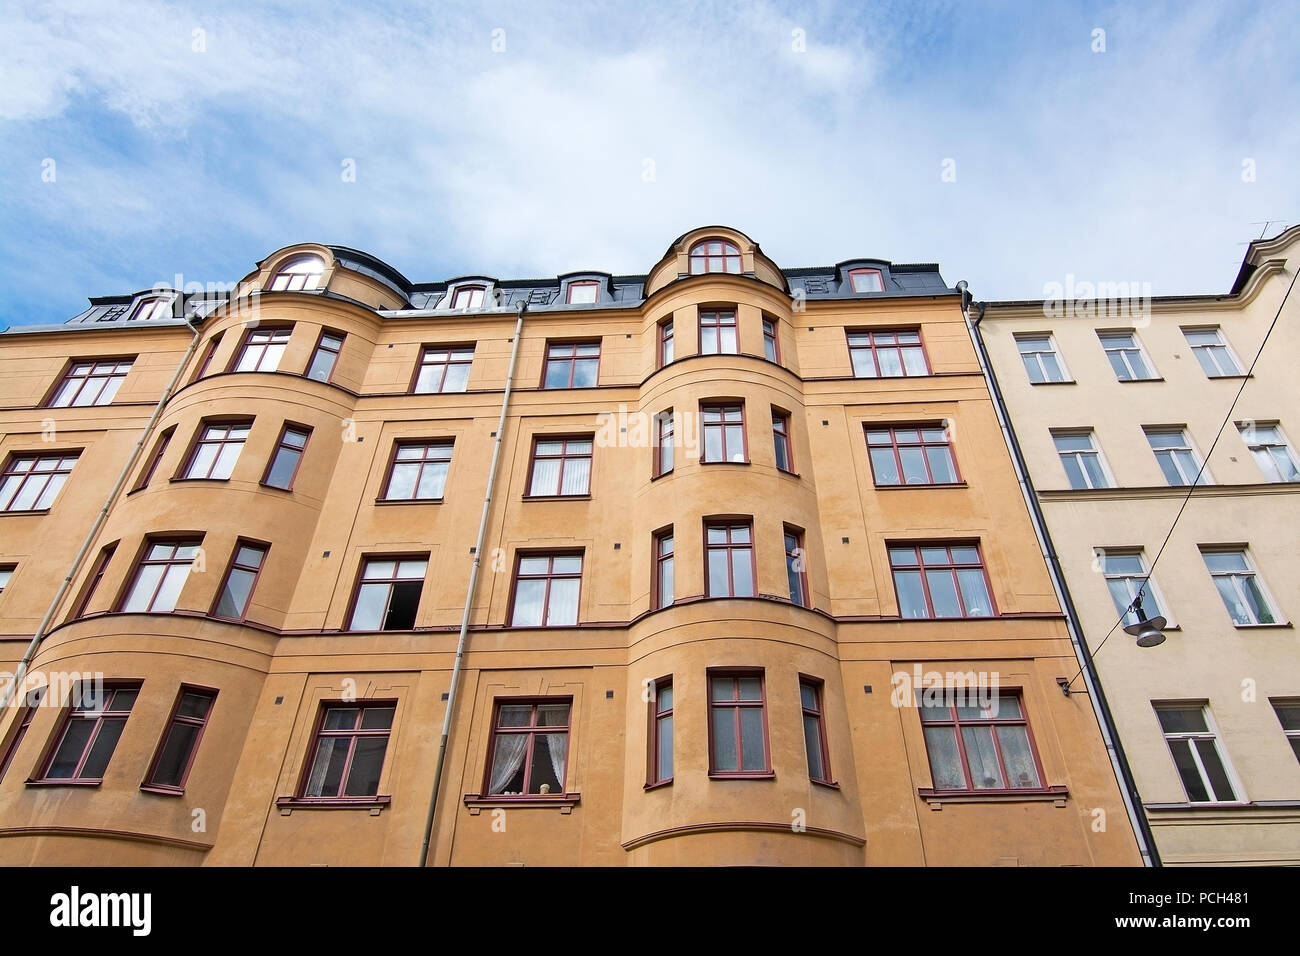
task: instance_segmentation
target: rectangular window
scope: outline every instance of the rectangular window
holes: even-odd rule
[[[1150,575],[1141,550],[1096,549],[1101,561],[1104,579],[1113,601],[1116,612],[1124,615],[1122,625],[1126,626],[1136,623],[1138,619],[1136,612],[1127,610],[1133,602],[1139,589],[1143,587],[1143,611],[1148,619],[1163,615],[1171,625],[1173,620],[1149,575]]]
[[[1091,430],[1083,431],[1052,431],[1054,443],[1072,489],[1108,488],[1114,485]]]
[[[213,690],[182,685],[167,726],[147,774],[144,788],[179,793],[183,791],[217,693]]]
[[[1240,434],[1268,481],[1273,482],[1300,482],[1300,470],[1293,450],[1277,424],[1264,425],[1249,422],[1238,424]]]
[[[323,330],[320,335],[314,352],[306,373],[306,377],[318,381],[327,383],[331,381],[334,368],[341,350],[345,335],[341,333]]]
[[[1119,381],[1149,380],[1157,377],[1134,332],[1098,332],[1098,336],[1107,357]]]
[[[0,595],[8,586],[17,565],[9,564],[0,565]]]
[[[709,741],[710,745],[710,776],[724,776],[769,775],[771,771],[767,744],[764,675],[762,671],[725,672],[709,671],[710,699]]]
[[[671,675],[654,682],[654,696],[650,706],[651,726],[651,749],[647,784],[652,785],[671,782],[673,777],[673,683]]]
[[[105,684],[101,693],[94,693],[88,685],[78,684],[74,690],[75,703],[69,709],[40,779],[52,781],[75,781],[89,783],[100,783],[139,692],[139,683],[128,684]]]
[[[27,734],[34,719],[44,699],[48,685],[41,684],[27,692],[25,704],[13,736],[4,753],[3,759],[0,763],[0,781],[4,777],[8,770],[20,745]]]
[[[219,344],[219,338],[214,338],[208,342],[202,357],[189,380],[191,384],[204,376],[207,372],[210,366]]]
[[[805,607],[811,606],[806,570],[807,563],[802,531],[787,525],[784,529],[784,537],[785,559],[788,583],[789,596],[792,603]]]
[[[747,463],[748,459],[744,423],[744,404],[723,405],[701,405],[701,414],[704,442],[702,461],[706,463],[728,462],[737,463]]]
[[[453,294],[451,308],[461,310],[482,308],[486,291],[481,286],[459,287]]]
[[[1246,626],[1277,623],[1276,614],[1261,580],[1244,549],[1203,549],[1202,556],[1223,602],[1236,626]]]
[[[233,371],[240,372],[273,372],[277,370],[291,335],[291,328],[276,328],[274,329],[250,329],[246,336]]]
[[[203,423],[181,477],[185,479],[200,479],[229,480],[252,426],[251,421]]]
[[[363,631],[410,630],[414,626],[427,568],[427,556],[402,558],[372,558],[363,560],[361,575],[354,600],[349,629]]]
[[[79,451],[44,455],[16,454],[10,457],[0,478],[0,511],[44,511],[51,507],[59,491],[66,481],[79,457]]]
[[[594,281],[584,281],[580,282],[569,282],[567,289],[567,304],[594,304],[598,301],[599,289],[599,283]]]
[[[244,620],[256,582],[262,568],[269,545],[239,539],[236,544],[235,550],[212,613],[217,617],[233,620]]]
[[[983,704],[968,694],[946,694],[947,700],[931,701],[922,698],[921,719],[934,788],[940,791],[1042,789],[1042,773],[1020,696],[1002,691]]]
[[[778,334],[778,327],[775,320],[764,318],[762,322],[764,345],[764,355],[767,360],[774,363],[779,363],[780,357]]]
[[[571,699],[551,699],[533,701],[502,699],[496,703],[485,793],[504,796],[564,796],[570,736]]]
[[[655,420],[656,435],[655,450],[655,469],[654,474],[658,476],[672,471],[674,466],[674,443],[675,423],[673,409],[668,409],[656,415]]]
[[[905,618],[948,618],[987,617],[993,614],[992,601],[979,550],[976,545],[952,544],[927,544],[923,545],[889,545],[889,554],[901,615]]]
[[[1285,701],[1273,700],[1271,702],[1290,746],[1297,759],[1300,760],[1300,701],[1290,700]],[[0,769],[0,776],[4,771]]]
[[[882,274],[879,270],[871,269],[856,269],[849,272],[850,285],[853,293],[876,292],[884,292],[884,287]]]
[[[84,616],[100,585],[117,547],[117,541],[102,549],[95,565],[94,570],[84,587],[82,595],[77,604],[75,612],[70,619],[76,619]]]
[[[583,559],[582,553],[519,555],[513,590],[511,624],[516,627],[554,627],[571,626],[577,624]]]
[[[598,378],[600,343],[596,342],[582,342],[548,343],[547,348],[543,388],[583,388],[596,386]]]
[[[396,706],[393,701],[359,701],[355,702],[323,704],[314,739],[312,754],[300,793],[300,798],[334,800],[377,796],[381,774],[388,745]]]
[[[738,334],[736,313],[732,311],[716,311],[712,310],[699,312],[699,333],[700,339],[699,354],[738,354]]]
[[[1210,378],[1242,375],[1242,367],[1227,344],[1218,328],[1182,330],[1205,374]]]
[[[474,354],[474,346],[444,347],[430,346],[423,349],[412,392],[417,394],[465,392]]]
[[[854,376],[861,378],[920,376],[929,375],[929,370],[918,330],[860,330],[848,332],[848,341]]]
[[[899,426],[878,428],[866,427],[866,435],[870,460],[876,486],[940,484],[951,484],[959,482],[948,430],[941,424],[925,424],[916,426]]]
[[[1063,364],[1060,359],[1052,335],[1036,335],[1016,336],[1015,341],[1030,382],[1034,384],[1064,382],[1068,380]]]
[[[1184,428],[1144,428],[1146,436],[1164,476],[1170,486],[1181,486],[1212,483],[1208,467],[1202,468],[1202,462]]]
[[[779,470],[794,473],[790,431],[790,414],[774,409],[772,413],[772,425],[774,444],[775,463]]]
[[[123,612],[149,613],[168,613],[173,611],[201,546],[201,541],[197,539],[174,540],[170,539],[158,540],[146,539],[145,547],[120,607]]]
[[[155,474],[177,426],[173,425],[162,432],[156,443],[152,454],[147,465],[140,475],[131,491],[137,491],[147,487]]]
[[[829,753],[822,702],[824,685],[822,681],[801,676],[799,681],[805,746],[807,756],[810,780],[822,783],[832,783],[829,765]]]
[[[108,359],[88,362],[74,362],[65,374],[56,392],[49,403],[49,407],[78,407],[104,405],[110,404],[133,365],[133,359]]]
[[[535,497],[581,496],[589,494],[594,439],[590,435],[555,439],[536,437],[534,443],[528,495]]]
[[[654,537],[654,567],[652,589],[654,603],[652,608],[657,609],[669,606],[674,603],[674,532],[670,529],[657,533]]]
[[[431,442],[398,442],[395,446],[394,455],[382,500],[393,501],[405,501],[418,500],[437,501],[443,498],[453,447],[453,441]]]
[[[741,523],[706,523],[706,592],[709,597],[752,597],[756,595],[751,524]]]
[[[1204,704],[1169,704],[1153,702],[1165,739],[1185,790],[1189,803],[1237,802],[1238,798],[1230,778],[1230,773],[1219,750],[1216,733],[1211,724],[1208,709]]]
[[[672,318],[661,321],[658,325],[658,367],[664,367],[674,361],[674,324]]]
[[[290,491],[312,430],[305,426],[285,423],[265,475],[261,484]]]

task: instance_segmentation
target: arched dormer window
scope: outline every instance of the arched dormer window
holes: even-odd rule
[[[134,307],[127,316],[127,321],[135,321],[172,318],[172,306],[175,299],[175,295],[163,294],[142,297],[136,301]]]
[[[737,274],[742,273],[742,262],[740,250],[736,245],[728,241],[719,239],[708,239],[698,243],[691,248],[689,255],[689,274],[700,274],[714,272]]]
[[[483,307],[486,289],[483,285],[467,285],[456,287],[451,296],[450,308],[460,310],[477,309]]]
[[[314,255],[295,257],[282,265],[270,283],[270,291],[311,291],[317,288],[325,268],[324,259]]]

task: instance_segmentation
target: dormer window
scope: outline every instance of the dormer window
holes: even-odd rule
[[[599,283],[595,281],[576,281],[568,283],[566,304],[594,304],[598,301],[599,293]]]
[[[849,272],[849,278],[851,289],[854,293],[883,292],[884,288],[883,277],[881,271],[876,269],[854,269]]]
[[[482,307],[486,289],[482,286],[463,286],[456,289],[453,293],[450,308],[460,310],[477,309]]]
[[[317,288],[325,268],[324,260],[318,256],[302,256],[289,261],[281,267],[271,281],[270,291],[311,291]]]
[[[157,319],[166,319],[172,317],[172,305],[174,301],[174,296],[168,295],[154,295],[140,298],[127,316],[127,321],[139,321]]]
[[[689,274],[699,274],[715,272],[738,274],[742,272],[741,252],[736,245],[725,240],[711,239],[698,243],[689,251]]]

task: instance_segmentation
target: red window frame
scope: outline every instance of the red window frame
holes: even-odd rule
[[[573,697],[505,697],[494,699],[490,741],[480,796],[506,800],[514,798],[523,800],[568,799],[567,781],[574,754],[572,743],[573,717]],[[563,733],[567,737],[565,766],[559,793],[544,794],[531,792],[535,738],[539,735]],[[492,794],[490,790],[491,776],[500,734],[527,734],[530,738],[525,748],[522,791],[517,794]],[[564,725],[541,725],[537,723],[539,706],[564,704],[568,706],[568,722]],[[508,706],[531,706],[530,725],[502,727],[500,723],[502,709]]]
[[[143,470],[131,490],[133,492],[144,489],[153,478],[176,430],[177,426],[173,425],[163,431],[156,442],[154,449],[148,464]]]
[[[698,353],[702,355],[732,355],[740,353],[740,341],[737,315],[735,309],[712,309],[699,311],[699,330]],[[733,330],[734,348],[728,351],[723,349],[723,332],[727,329]],[[714,334],[714,343],[717,348],[708,352],[705,348],[705,330],[712,330]]]
[[[465,285],[457,287],[452,294],[450,309],[475,309],[482,308],[487,296],[487,286],[481,285]],[[468,297],[469,301],[462,304],[462,297]],[[478,293],[478,299],[474,302],[474,293]]]
[[[237,441],[230,437],[233,431],[239,429],[248,429],[250,433],[255,419],[202,419],[192,439],[180,469],[174,477],[175,480],[202,480],[227,481],[231,478],[212,478],[213,471],[220,460],[224,447],[228,445],[238,445],[240,450],[231,466],[231,477],[249,437],[247,433]],[[216,445],[218,449],[208,464],[207,473],[202,475],[190,474],[202,449],[205,445]],[[223,432],[215,437],[209,437],[208,430],[220,430]]]
[[[72,359],[43,403],[44,407],[59,408],[109,406],[133,366],[136,356],[80,359]],[[97,386],[92,402],[76,405],[76,400],[91,387],[94,382]],[[75,386],[70,393],[68,401],[56,404],[68,386],[75,382]],[[108,401],[101,401],[102,396],[111,386],[112,392]],[[100,372],[101,367],[108,367],[108,371]],[[78,369],[85,370],[78,374]]]
[[[804,547],[804,530],[788,524],[783,526],[783,536],[787,576],[788,583],[797,582],[800,592],[796,599],[793,589],[790,598],[792,603],[802,607],[812,607],[806,567],[806,551]]]
[[[773,407],[772,412],[772,424],[774,444],[774,458],[777,469],[790,474],[795,474],[791,436],[791,416],[789,412]],[[784,456],[784,464],[781,463]]]
[[[709,777],[721,779],[767,777],[773,776],[770,753],[770,735],[768,726],[765,672],[761,669],[719,669],[709,668],[707,672],[709,768]],[[717,750],[714,727],[714,713],[723,709],[732,709],[736,749],[736,770],[718,769]],[[747,709],[758,709],[761,715],[764,763],[760,769],[744,769],[744,738],[741,712]],[[744,700],[740,698],[740,679],[758,679],[759,698]],[[732,698],[714,699],[714,680],[731,681]]]
[[[572,281],[568,283],[566,290],[566,304],[598,304],[599,300],[599,290],[600,282],[592,280],[585,280],[581,281]],[[592,302],[574,303],[573,299],[573,295],[575,288],[589,288],[595,288],[595,297]]]
[[[42,684],[27,691],[25,695],[26,700],[12,737],[5,749],[3,758],[0,762],[0,781],[2,781],[9,768],[20,745],[27,734],[34,719],[48,691],[48,685]]]
[[[905,541],[901,542],[887,542],[887,551],[900,614],[905,620],[946,619],[983,619],[997,617],[998,613],[980,542],[958,541],[922,542]],[[927,573],[929,571],[948,571],[951,575],[961,614],[956,617],[936,617],[934,604]],[[908,572],[917,571],[925,599],[927,613],[926,617],[909,617],[904,614],[902,595],[898,586],[898,574],[899,570]],[[980,570],[990,607],[986,615],[969,615],[958,572],[959,570]],[[976,551],[977,563],[956,562],[951,555],[954,548],[968,548]],[[943,549],[947,552],[947,563],[928,564],[924,562],[924,550]],[[911,565],[895,565],[893,552],[908,550],[913,551],[916,563]]]
[[[367,700],[348,701],[321,701],[312,733],[312,742],[295,791],[295,800],[306,802],[333,803],[374,803],[379,795],[378,789],[384,767],[388,760],[388,751],[398,703],[397,699]],[[347,789],[359,738],[382,738],[385,742],[375,794],[345,795]],[[339,779],[337,793],[312,795],[307,792],[312,774],[325,740],[349,738],[348,752]],[[351,710],[358,711],[351,728],[326,729],[325,725],[328,713],[333,710]],[[366,711],[392,710],[388,726],[380,728],[362,728]]]
[[[313,431],[312,427],[293,422],[286,421],[283,426],[260,482],[261,486],[286,491],[291,491],[305,456],[305,452]],[[272,484],[270,480],[282,453],[298,455],[285,485]],[[302,436],[302,445],[296,445],[287,440],[291,432]]]
[[[654,533],[652,537],[652,570],[651,609],[656,610],[671,606],[675,601],[675,591],[667,596],[663,593],[665,580],[665,565],[669,566],[669,574],[672,578],[671,585],[675,589],[675,566],[674,533],[672,525]]]
[[[927,716],[936,712],[935,708],[919,706],[922,737],[925,744],[928,764],[930,755],[930,743],[924,732],[926,728],[952,727],[966,786],[959,789],[944,789],[934,788],[936,792],[993,794],[1037,792],[1047,789],[1044,772],[1025,704],[1023,692],[1018,688],[998,688],[995,699],[1012,698],[1016,700],[1021,716],[1017,718],[963,718],[960,714],[956,702],[945,697],[946,713],[945,717]],[[1008,772],[997,730],[998,726],[1023,726],[1037,777],[1037,785],[1030,787],[1004,787],[999,788],[975,787],[962,731],[964,727],[992,727],[990,735],[1004,785],[1008,780]]]
[[[599,372],[601,341],[597,340],[565,341],[561,342],[547,341],[540,388],[547,389],[596,387],[599,383]],[[592,385],[579,386],[575,384],[577,363],[596,361],[596,378]],[[565,384],[547,385],[552,366],[562,368],[566,363],[569,368]],[[579,355],[580,350],[596,348],[596,355]]]
[[[359,561],[354,584],[346,615],[347,626],[345,630],[366,633],[400,632],[413,629],[418,618],[419,604],[423,599],[423,586],[428,577],[429,553],[362,554]],[[408,584],[418,581],[420,587],[411,626],[404,628],[385,628],[386,619],[392,608],[394,588],[400,584]],[[354,619],[363,587],[367,585],[380,585],[387,584],[384,609],[380,616],[379,628],[356,628]],[[368,578],[365,574],[370,563],[391,563],[395,564],[391,578]],[[424,573],[418,578],[400,576],[401,564],[410,561],[424,562]]]
[[[719,272],[730,274],[741,274],[743,270],[743,259],[737,244],[717,237],[698,241],[690,250],[688,256],[688,268],[691,275]],[[717,251],[712,251],[708,248],[711,244],[719,247]]]
[[[218,694],[216,689],[187,684],[181,684],[167,721],[166,728],[161,736],[140,789],[149,792],[176,795],[183,794]],[[172,734],[176,732],[178,727],[193,727],[197,729],[186,754],[178,782],[174,784],[162,783],[155,779]],[[201,717],[180,713],[187,694],[207,698],[207,703]]]
[[[764,317],[762,321],[764,344],[764,355],[767,360],[776,364],[780,364],[781,358],[779,339],[779,327],[776,319]]]
[[[145,568],[149,566],[159,565],[165,568],[154,588],[144,610],[129,613],[171,613],[171,610],[154,612],[153,606],[164,583],[167,579],[169,568],[194,564],[195,557],[180,559],[175,556],[183,548],[194,547],[198,552],[202,547],[202,536],[174,535],[146,536],[133,564],[133,570],[122,589],[114,606],[114,611],[123,612]],[[171,549],[170,556],[164,559],[152,559],[147,556],[155,545],[168,545]]]
[[[534,436],[530,452],[528,475],[528,490],[525,498],[561,498],[570,497],[581,498],[590,496],[595,442],[594,434],[564,435],[549,435],[543,434]],[[583,491],[563,492],[566,465],[582,460],[587,461],[586,486]],[[539,461],[556,461],[560,464],[556,474],[554,491],[543,490],[539,492],[535,487],[537,476],[536,467]],[[558,454],[538,452],[539,445],[557,443],[561,446]],[[569,450],[571,444],[588,446],[586,452]]]
[[[671,674],[653,681],[653,694],[649,704],[649,734],[647,788],[671,784],[673,780],[673,762],[672,735],[674,727],[673,714],[673,680]],[[668,727],[668,747],[664,747],[664,735],[661,729],[664,725]],[[665,690],[667,698],[665,707]]]
[[[243,369],[244,372],[277,372],[291,338],[293,330],[293,326],[259,326],[250,328],[246,331],[227,371],[232,372],[239,371],[246,354],[251,354],[252,349],[259,349],[258,357],[252,368]],[[275,346],[281,346],[274,368],[264,369],[262,365],[270,348]]]
[[[432,394],[457,393],[466,392],[475,350],[475,345],[453,344],[445,345],[425,345],[422,349],[420,359],[416,366],[409,390],[409,394]],[[466,388],[450,392],[443,391],[452,366],[465,366]],[[437,369],[437,387],[423,389],[419,388],[421,376],[426,369],[432,370]]]
[[[753,598],[757,596],[757,566],[755,561],[752,520],[723,519],[704,522],[705,591],[707,597]],[[736,551],[748,551],[752,591],[748,594],[737,594],[735,583]],[[710,571],[711,555],[715,550],[725,552],[727,568],[726,593],[714,593],[712,575]],[[724,532],[725,540],[718,542],[709,542],[709,532],[718,530]],[[744,531],[744,540],[738,539],[738,533]]]
[[[80,776],[88,759],[94,750],[107,723],[113,721],[121,725],[105,759],[105,772],[120,741],[121,734],[140,692],[143,681],[105,681],[102,686],[103,697],[88,695],[82,682],[75,686],[51,746],[42,761],[40,773],[32,782],[66,785],[97,785],[102,783],[103,777]],[[75,721],[93,721],[93,727],[84,741],[71,776],[50,777],[49,775]],[[125,710],[114,710],[118,691],[134,691],[135,695]]]
[[[83,617],[99,586],[114,555],[119,542],[115,541],[102,548],[91,575],[84,586],[82,593],[69,620],[75,620]]]
[[[885,291],[884,279],[881,270],[875,269],[864,268],[850,270],[848,274],[850,289],[852,293],[860,293],[881,292]],[[879,281],[880,289],[859,289],[857,286],[857,276],[875,275]]]
[[[818,747],[822,773],[819,777],[814,771],[809,753],[809,779],[814,782],[834,786],[834,782],[830,766],[830,758],[824,708],[824,681],[807,675],[799,674],[800,700],[806,751],[808,746],[808,721],[815,721]],[[811,708],[803,693],[805,687],[812,692],[813,702]]]
[[[656,414],[655,419],[654,477],[658,477],[672,471],[674,467],[674,447],[675,425],[674,409],[670,408]]]
[[[701,403],[700,407],[702,442],[700,462],[704,464],[748,464],[747,431],[745,417],[745,405],[743,401],[738,403],[734,402],[719,402]],[[732,451],[727,440],[727,429],[738,424],[740,429],[741,452],[742,458],[737,461],[730,457]],[[710,429],[718,430],[722,458],[707,458],[707,452]],[[728,417],[733,413],[738,413],[738,422]],[[712,415],[720,416],[716,421],[709,421]]]
[[[0,512],[26,513],[31,512],[49,512],[79,459],[81,449],[60,452],[14,453],[10,455],[0,476],[0,494],[5,494],[4,490],[8,485],[12,490],[0,505]],[[43,508],[11,509],[12,503],[17,500],[29,482],[40,482],[40,490],[33,498],[31,504],[37,507],[46,495],[53,480],[58,478],[54,494]],[[40,465],[44,462],[54,462],[50,468],[41,470]],[[32,462],[26,469],[19,466],[22,462]],[[18,476],[18,481],[11,486],[9,480]]]
[[[395,440],[383,482],[380,500],[387,502],[431,502],[442,501],[445,494],[446,483],[454,450],[454,439]],[[422,498],[418,493],[426,466],[445,463],[447,467],[440,495]],[[392,497],[392,480],[398,465],[418,464],[411,497]],[[417,448],[423,449],[419,458],[399,459],[402,449]]]
[[[210,616],[226,620],[241,622],[245,620],[261,574],[266,565],[266,561],[271,545],[266,542],[242,537],[237,539],[228,564],[210,611]],[[252,572],[252,577],[244,603],[235,616],[231,617],[218,613],[232,575],[236,571]],[[239,563],[240,553],[242,549],[260,550],[260,557],[256,566]]]
[[[850,355],[851,367],[854,377],[872,379],[899,377],[918,377],[933,374],[919,328],[892,328],[888,329],[846,329]],[[902,371],[902,375],[882,375],[879,356],[882,351],[892,351],[897,354],[898,366]],[[925,368],[924,372],[909,372],[903,352],[905,348],[918,350]],[[859,376],[855,359],[860,354],[869,355],[874,374]],[[899,336],[916,336],[916,342],[901,342]],[[855,342],[855,337],[866,336],[866,342]]]
[[[345,333],[326,328],[322,328],[308,364],[304,370],[303,377],[327,384],[332,382],[335,369],[346,337]],[[324,378],[314,377],[312,373],[317,361],[323,355],[330,356],[328,369]],[[337,340],[337,345],[327,344],[327,340]]]
[[[673,362],[675,358],[674,331],[674,319],[670,317],[662,320],[657,324],[657,367],[661,368]]]
[[[559,627],[577,627],[581,614],[582,580],[585,564],[585,551],[581,549],[565,549],[554,551],[520,551],[516,553],[506,620],[511,628]],[[520,580],[545,580],[542,602],[542,619],[540,624],[515,624],[515,614]],[[549,620],[551,613],[550,599],[552,582],[558,579],[567,580],[578,579],[578,590],[576,599],[575,618],[574,623],[551,624]],[[527,558],[547,558],[547,570],[543,573],[521,573],[522,561]],[[563,557],[579,557],[579,570],[575,572],[558,572],[554,571],[555,559]]]
[[[187,384],[192,384],[202,378],[209,368],[218,347],[220,339],[219,337],[215,337],[208,342],[202,357],[195,370],[189,379]]]
[[[924,487],[928,485],[940,485],[959,484],[963,482],[946,422],[924,422],[882,425],[864,423],[864,437],[867,444],[868,458],[872,471],[874,484],[878,487]],[[919,448],[928,481],[907,483],[901,448]],[[895,465],[899,478],[898,482],[882,482],[877,472],[872,451],[892,449]],[[929,448],[945,448],[954,477],[952,481],[935,481],[928,453]],[[943,430],[943,440],[928,440],[923,436],[926,430]],[[888,432],[889,442],[872,443],[872,433]],[[900,440],[898,436],[899,431],[913,431],[917,433],[917,440]]]

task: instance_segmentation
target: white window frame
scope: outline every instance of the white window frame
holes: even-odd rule
[[[1136,546],[1115,546],[1111,547],[1095,547],[1094,550],[1108,595],[1115,601],[1108,582],[1122,580],[1129,584],[1129,604],[1136,595],[1140,580],[1145,582],[1143,609],[1148,619],[1159,615],[1164,616],[1169,628],[1177,627],[1168,603],[1152,575],[1151,567],[1146,560],[1144,548]],[[1141,576],[1115,572],[1107,572],[1105,560],[1109,557],[1136,556],[1142,569]],[[1122,623],[1126,626],[1136,622],[1136,616],[1131,612],[1127,612]]]
[[[482,282],[465,282],[453,286],[448,290],[445,308],[461,312],[467,312],[484,308],[488,303],[490,289],[488,285]],[[456,304],[462,295],[469,295],[469,304]]]
[[[1068,482],[1070,473],[1064,467],[1064,459],[1068,456],[1077,458],[1090,453],[1085,450],[1061,450],[1056,444],[1057,438],[1082,437],[1088,438],[1091,448],[1091,453],[1095,455],[1099,466],[1106,481],[1106,485],[1096,486],[1089,484],[1082,488],[1075,488],[1071,483],[1070,490],[1089,490],[1100,487],[1111,488],[1116,487],[1117,483],[1095,434],[1095,429],[1090,428],[1066,428],[1050,430],[1054,447],[1065,471]],[[1088,481],[1088,471],[1080,463],[1079,468]]]
[[[153,294],[139,297],[125,317],[126,321],[145,321],[172,318],[172,308],[176,298],[176,294]]]
[[[1180,327],[1186,341],[1203,372],[1210,378],[1239,377],[1245,375],[1245,367],[1224,335],[1220,326],[1194,326]],[[1221,347],[1237,368],[1233,371],[1227,372],[1222,371],[1219,363],[1210,350],[1216,346],[1203,346],[1193,345],[1186,335],[1190,332],[1213,332],[1217,337],[1217,347]],[[1212,375],[1205,369],[1200,356],[1201,350],[1205,350],[1209,356],[1211,363],[1219,370],[1217,374]]]
[[[1292,483],[1300,481],[1300,477],[1290,479],[1283,477],[1281,472],[1268,449],[1281,448],[1289,459],[1294,470],[1300,473],[1300,459],[1297,459],[1294,448],[1278,422],[1250,422],[1236,422],[1237,429],[1242,440],[1269,482],[1276,483]],[[1273,429],[1279,438],[1277,442],[1252,442],[1247,433],[1257,434],[1260,429]],[[1261,464],[1261,460],[1268,461],[1268,468]]]
[[[1156,712],[1157,728],[1166,742],[1166,750],[1173,766],[1174,774],[1183,790],[1186,802],[1193,805],[1228,804],[1244,804],[1249,803],[1240,779],[1230,761],[1225,747],[1221,745],[1222,735],[1207,701],[1152,700],[1153,711],[1199,707],[1205,719],[1207,731],[1166,733]],[[1209,739],[1223,767],[1225,775],[1234,792],[1235,800],[1227,801],[1219,800],[1191,801],[1169,744],[1170,740],[1200,740]],[[1196,747],[1189,746],[1190,751],[1207,794],[1213,794],[1214,789],[1208,777]]]
[[[1073,381],[1062,354],[1057,344],[1053,332],[1025,332],[1014,334],[1013,338],[1015,342],[1018,355],[1024,367],[1026,354],[1034,355],[1036,363],[1044,376],[1041,382],[1035,381],[1030,377],[1030,384],[1036,385],[1040,384],[1065,383]],[[1060,370],[1062,378],[1058,379],[1053,379],[1047,376],[1042,360],[1037,358],[1038,354],[1043,354],[1045,350],[1039,349],[1034,349],[1027,353],[1019,347],[1023,340],[1046,338],[1050,351],[1054,357]]]
[[[1233,590],[1244,599],[1237,577],[1253,577],[1274,618],[1274,622],[1270,623],[1253,620],[1255,614],[1251,613],[1252,622],[1238,624],[1225,604],[1225,611],[1236,628],[1276,627],[1289,623],[1283,614],[1278,603],[1263,577],[1247,545],[1200,545],[1199,550],[1203,560],[1207,554],[1240,554],[1246,566],[1247,571],[1219,572],[1211,571],[1207,563],[1206,569],[1214,586],[1216,596],[1222,601],[1215,578],[1228,577],[1233,579]],[[1249,611],[1249,603],[1243,600],[1240,604]]]
[[[1111,355],[1117,352],[1121,357],[1125,368],[1129,373],[1128,378],[1122,377],[1116,372],[1118,382],[1159,380],[1160,375],[1135,330],[1097,330],[1097,336],[1109,364],[1114,372],[1114,366],[1110,363]],[[1149,374],[1142,376],[1134,374],[1135,370],[1128,354],[1136,351],[1144,363]],[[1133,345],[1109,346],[1107,339],[1126,335],[1131,341]]]
[[[282,263],[274,272],[266,291],[316,291],[327,268],[324,258],[317,254],[312,253],[293,257]],[[304,267],[319,262],[320,269],[314,271]]]
[[[1176,449],[1166,448],[1157,448],[1150,443],[1151,433],[1171,433],[1178,430],[1184,443],[1182,447],[1188,450],[1197,464],[1201,476],[1200,485],[1211,485],[1215,483],[1207,461],[1198,448],[1186,426],[1142,426],[1143,432],[1161,475],[1167,481],[1164,470],[1160,465],[1160,452],[1172,452]],[[1190,487],[1197,474],[1194,472],[1190,475],[1184,475],[1188,480],[1180,485],[1170,485],[1170,487]],[[1183,472],[1176,458],[1172,458],[1181,476]]]
[[[1283,731],[1284,737],[1295,755],[1300,761],[1300,728],[1294,729],[1288,729],[1282,721],[1282,716],[1278,711],[1279,706],[1291,708],[1300,706],[1300,700],[1289,697],[1270,698],[1269,701]]]

